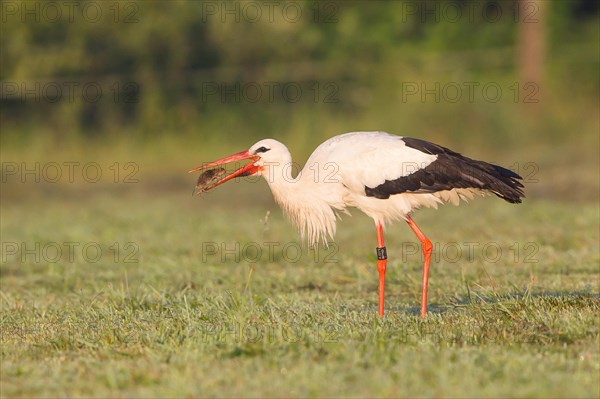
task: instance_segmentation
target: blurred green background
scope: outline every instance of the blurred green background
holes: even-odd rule
[[[379,130],[431,140],[466,154],[510,167],[526,177],[528,197],[597,202],[599,187],[599,9],[597,1],[519,1],[271,2],[78,2],[74,3],[3,2],[1,37],[1,153],[3,162],[27,162],[98,161],[107,177],[112,160],[137,164],[139,185],[162,189],[190,187],[194,181],[184,173],[190,167],[248,147],[260,138],[273,137],[287,144],[296,160],[302,164],[311,151],[326,138],[348,131]],[[3,168],[3,184],[22,183],[21,176]],[[22,185],[3,192],[3,198],[30,194]],[[44,188],[52,192],[77,189],[76,183]]]

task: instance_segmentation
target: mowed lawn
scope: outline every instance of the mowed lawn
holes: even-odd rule
[[[416,212],[415,219],[435,244],[430,281],[430,311],[426,320],[419,319],[421,260],[413,233],[403,222],[387,227],[388,269],[385,319],[377,318],[377,281],[374,225],[357,211],[339,223],[336,244],[316,251],[307,250],[262,186],[237,184],[200,198],[192,198],[189,190],[131,190],[125,193],[92,189],[71,194],[44,192],[2,200],[1,328],[1,395],[7,397],[103,396],[236,397],[479,397],[600,397],[599,215],[597,203],[577,204],[528,200],[516,207],[495,198],[476,199],[472,203]]]

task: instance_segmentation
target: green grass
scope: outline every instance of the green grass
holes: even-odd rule
[[[418,319],[421,261],[413,251],[416,240],[406,225],[397,223],[386,230],[388,251],[387,314],[382,321],[376,316],[377,284],[374,249],[376,235],[371,221],[356,211],[339,223],[336,245],[315,253],[298,246],[298,237],[269,197],[263,184],[232,184],[202,198],[191,198],[191,181],[163,193],[146,187],[118,194],[107,190],[61,192],[52,190],[2,201],[2,257],[0,290],[2,351],[1,396],[8,397],[101,396],[238,397],[426,397],[600,397],[600,329],[598,204],[571,205],[532,199],[517,207],[493,198],[479,199],[467,205],[418,212],[414,218],[438,247],[432,267],[428,319]],[[78,243],[70,260],[64,243]],[[16,243],[20,252],[11,255],[6,243]],[[213,245],[231,252],[205,253]],[[62,247],[62,256],[56,260],[56,245]],[[236,262],[236,242],[242,253]],[[465,242],[476,248],[469,254]],[[98,246],[102,255],[95,260]]]

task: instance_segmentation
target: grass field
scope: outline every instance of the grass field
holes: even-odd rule
[[[335,246],[308,251],[272,201],[265,185],[233,184],[201,198],[191,198],[192,179],[160,192],[147,187],[115,193],[108,190],[62,192],[40,186],[34,194],[2,201],[1,331],[2,343],[2,397],[104,396],[219,397],[423,397],[600,397],[600,307],[598,203],[573,205],[532,199],[517,207],[494,198],[477,199],[472,204],[417,212],[415,219],[435,244],[430,286],[430,311],[426,320],[418,319],[421,261],[412,232],[402,223],[388,228],[387,316],[381,321],[376,315],[377,287],[373,222],[356,212],[339,223]]]

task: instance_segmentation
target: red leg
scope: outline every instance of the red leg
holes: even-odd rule
[[[412,219],[407,215],[406,220],[408,224],[415,233],[420,241],[421,241],[423,254],[424,254],[423,274],[422,287],[422,296],[421,313],[420,311],[421,318],[426,318],[427,301],[428,283],[430,260],[433,246],[431,242],[418,227]]]
[[[379,316],[382,317],[384,316],[384,299],[385,277],[386,268],[387,260],[387,255],[383,235],[383,229],[381,223],[377,223],[377,239],[378,241],[377,254],[378,259],[377,263],[377,267],[379,274]]]

